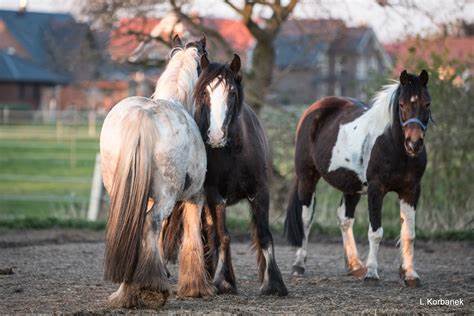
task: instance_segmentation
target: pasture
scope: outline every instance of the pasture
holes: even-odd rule
[[[1,125],[0,130],[0,188],[1,194],[0,221],[53,218],[82,218],[88,203],[93,169],[98,148],[98,137],[88,135],[88,126],[80,125],[75,126],[69,125],[64,126],[50,125]]]

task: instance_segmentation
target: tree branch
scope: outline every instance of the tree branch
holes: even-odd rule
[[[189,15],[184,14],[180,6],[176,2],[176,0],[169,0],[174,12],[178,17],[178,18],[182,20],[189,25],[203,33],[204,33],[209,37],[213,38],[223,49],[227,55],[231,56],[234,50],[231,46],[223,37],[217,30],[204,26],[203,23],[198,23],[188,16]]]

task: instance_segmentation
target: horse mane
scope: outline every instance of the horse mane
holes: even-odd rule
[[[170,60],[164,71],[161,75],[157,82],[155,90],[152,96],[154,100],[160,99],[177,102],[181,103],[192,116],[194,113],[193,90],[198,78],[198,74],[197,70],[198,64],[198,51],[196,47],[185,48],[187,49],[177,48],[173,49]]]
[[[382,122],[386,122],[391,126],[394,121],[393,107],[398,103],[399,88],[400,84],[396,80],[392,83],[384,86],[376,93],[371,102],[372,105],[369,111],[377,112],[377,116]]]

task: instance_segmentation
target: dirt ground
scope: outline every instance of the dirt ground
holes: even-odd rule
[[[164,307],[156,312],[166,314],[256,314],[260,315],[275,314],[364,313],[368,314],[383,313],[459,313],[472,314],[474,299],[474,244],[465,242],[418,242],[416,246],[417,267],[423,283],[419,289],[404,288],[398,280],[398,249],[391,243],[383,244],[380,250],[379,273],[382,279],[378,285],[370,285],[346,275],[342,248],[339,241],[327,239],[318,243],[311,243],[309,247],[307,274],[304,278],[291,278],[290,271],[294,250],[280,242],[276,247],[276,256],[290,294],[283,298],[258,296],[255,258],[247,242],[236,241],[232,242],[232,252],[240,294],[216,296],[210,299],[178,300],[173,296]],[[105,300],[118,286],[102,281],[102,261],[104,250],[102,232],[47,230],[43,231],[0,231],[0,313],[43,313],[58,312],[84,314],[124,313],[130,310],[109,310]],[[421,305],[429,299],[463,299],[463,306],[433,306]],[[367,245],[361,242],[360,251],[364,258],[367,252]],[[172,265],[171,269],[176,283],[176,266]],[[7,274],[9,268],[13,268],[13,274]]]

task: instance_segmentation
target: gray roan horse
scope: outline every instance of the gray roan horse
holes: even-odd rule
[[[165,304],[169,289],[167,273],[159,240],[163,221],[167,219],[176,207],[180,205],[184,230],[180,256],[178,296],[210,296],[214,291],[204,266],[203,244],[201,238],[201,212],[204,200],[203,189],[207,163],[205,147],[193,117],[194,108],[192,94],[200,70],[199,59],[205,53],[205,38],[182,46],[179,37],[175,37],[169,63],[157,83],[156,89],[152,99],[143,97],[129,97],[116,104],[105,119],[100,139],[101,167],[105,186],[110,195],[111,203],[107,224],[105,262],[105,279],[121,284],[119,289],[108,298],[111,305],[127,307],[154,304],[159,299]]]
[[[430,97],[427,86],[429,74],[423,70],[418,77],[403,71],[400,76],[400,82],[386,87],[376,97],[370,108],[360,102],[349,98],[327,97],[313,104],[305,111],[298,124],[295,153],[295,163],[296,179],[289,202],[285,224],[286,235],[291,244],[299,247],[293,267],[293,274],[303,274],[306,256],[308,235],[314,218],[315,186],[321,177],[343,193],[343,199],[337,213],[339,220],[349,272],[357,277],[363,277],[367,280],[379,280],[378,272],[377,253],[383,234],[381,219],[382,200],[387,192],[397,192],[400,201],[401,232],[400,237],[402,262],[400,268],[400,277],[407,286],[417,286],[420,278],[414,268],[415,211],[420,193],[420,183],[427,161],[423,138],[430,119]],[[362,193],[368,193],[368,200],[370,223],[368,234],[370,247],[366,266],[360,261],[352,230],[355,209]]]

